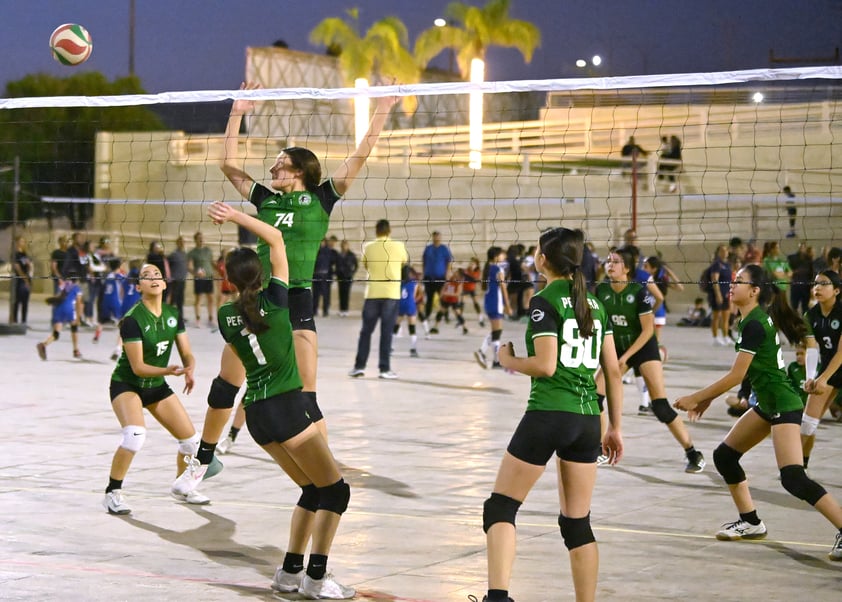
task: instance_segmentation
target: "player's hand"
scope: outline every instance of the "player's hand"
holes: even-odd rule
[[[193,367],[189,367],[182,370],[185,378],[185,385],[183,389],[183,393],[190,394],[194,388],[195,382],[193,374]]]
[[[498,352],[498,360],[504,368],[509,368],[510,360],[515,357],[514,347],[512,342],[509,342],[502,345],[501,346]]]
[[[231,115],[243,115],[253,112],[255,105],[255,101],[247,99],[236,99],[232,106]],[[240,87],[241,90],[254,90],[263,88],[259,83],[243,82]]]
[[[210,217],[215,224],[220,225],[231,219],[235,212],[233,208],[222,202],[216,201],[209,206],[207,212],[208,217]]]
[[[602,446],[603,454],[608,457],[608,464],[615,465],[622,459],[624,448],[621,432],[609,425],[602,442]]]
[[[166,369],[165,375],[180,376],[184,373],[184,368],[180,366],[176,365],[169,365]]]

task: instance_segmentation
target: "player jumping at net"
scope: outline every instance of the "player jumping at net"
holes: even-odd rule
[[[119,515],[129,514],[131,510],[122,495],[122,484],[136,453],[143,447],[146,436],[143,408],[147,409],[164,428],[178,441],[177,476],[185,472],[187,466],[196,463],[195,456],[199,443],[199,437],[190,418],[178,397],[165,381],[164,376],[185,376],[184,394],[193,390],[195,361],[183,323],[176,309],[162,302],[166,281],[158,268],[149,263],[141,267],[138,286],[142,299],[126,313],[119,324],[123,349],[112,374],[110,386],[111,405],[122,429],[122,440],[113,457],[103,505],[109,513]],[[179,489],[174,483],[171,494],[177,499],[193,504],[206,504],[211,500],[194,489]],[[183,366],[168,363],[174,343],[177,347]]]
[[[499,359],[502,367],[531,376],[531,389],[526,411],[512,437],[497,474],[493,492],[483,506],[483,528],[487,537],[488,583],[487,602],[512,602],[508,591],[516,547],[515,518],[522,503],[536,482],[544,473],[547,462],[556,453],[560,507],[558,521],[564,544],[569,551],[572,577],[577,600],[594,600],[599,562],[597,545],[590,524],[590,505],[597,474],[596,461],[601,449],[600,416],[594,374],[600,364],[606,376],[609,422],[602,445],[612,464],[622,459],[623,447],[620,425],[623,402],[621,376],[616,359],[610,320],[603,307],[587,291],[585,280],[580,269],[584,238],[582,231],[556,228],[541,234],[534,265],[547,279],[547,286],[531,299],[526,336],[527,357],[516,357],[511,343],[500,348]]]
[[[238,300],[219,308],[219,328],[230,354],[239,359],[245,367],[247,382],[243,403],[246,413],[246,423],[254,441],[266,451],[303,491],[299,505],[310,513],[309,526],[313,540],[307,570],[289,574],[286,564],[278,567],[271,588],[285,592],[299,591],[308,599],[344,600],[354,597],[355,589],[338,584],[327,572],[327,559],[340,518],[348,506],[352,491],[344,480],[312,413],[312,402],[301,389],[301,378],[298,373],[289,306],[289,268],[283,234],[276,228],[221,203],[215,203],[208,208],[208,215],[217,223],[230,221],[255,233],[268,248],[271,278],[264,289],[264,262],[252,249],[242,248],[231,252],[224,261],[228,277],[239,293]]]
[[[676,400],[674,407],[688,411],[691,420],[700,418],[714,399],[740,384],[747,373],[758,402],[740,417],[713,454],[715,466],[727,484],[739,514],[739,520],[724,524],[715,536],[721,540],[759,539],[767,537],[767,529],[759,517],[749,489],[747,478],[740,464],[741,457],[771,434],[782,486],[792,495],[811,504],[838,530],[829,557],[833,560],[842,561],[842,509],[837,502],[821,485],[810,478],[804,470],[800,434],[803,404],[798,394],[789,383],[784,368],[778,331],[782,331],[791,342],[800,342],[806,337],[806,325],[786,301],[784,294],[760,266],[748,265],[740,270],[731,284],[730,299],[739,311],[737,355],[729,372],[714,383],[692,394]]]
[[[600,283],[596,290],[596,296],[605,307],[612,322],[618,360],[622,374],[630,368],[638,368],[652,398],[651,406],[653,413],[659,421],[666,425],[672,435],[681,445],[686,457],[685,473],[701,473],[706,464],[701,452],[695,449],[692,439],[682,419],[670,405],[666,397],[662,362],[655,333],[652,304],[647,287],[633,280],[635,261],[634,254],[625,247],[610,252],[606,264],[607,282]],[[599,374],[597,378],[597,386],[601,394],[605,391],[603,376]]]

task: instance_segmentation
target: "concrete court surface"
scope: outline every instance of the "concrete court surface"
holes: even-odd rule
[[[203,507],[185,505],[169,498],[176,444],[148,414],[148,437],[125,482],[123,490],[134,511],[129,517],[110,517],[100,505],[119,431],[107,395],[115,330],[107,330],[98,346],[91,343],[91,331],[82,329],[82,360],[72,360],[68,331],[49,350],[48,362],[38,360],[34,344],[48,333],[48,307],[38,297],[32,301],[29,334],[0,338],[3,412],[0,437],[0,600],[273,600],[269,581],[285,550],[290,513],[300,493],[244,431],[231,453],[222,457],[226,470],[201,487],[213,502]],[[389,382],[377,379],[376,348],[364,379],[349,379],[360,317],[320,319],[320,402],[329,424],[331,446],[352,488],[351,506],[343,519],[329,562],[339,581],[357,587],[360,600],[428,602],[465,601],[469,593],[481,598],[486,588],[482,504],[491,489],[500,458],[524,408],[529,378],[480,368],[470,354],[484,334],[469,311],[471,331],[466,337],[447,324],[435,340],[419,340],[420,359],[408,358],[408,338],[396,339],[392,366],[401,379]],[[713,468],[710,454],[733,422],[721,401],[690,431],[710,464],[701,475],[684,474],[682,450],[653,417],[637,417],[637,392],[627,385],[624,418],[626,456],[619,467],[600,468],[591,514],[602,557],[597,597],[603,600],[839,600],[842,565],[826,559],[835,531],[815,510],[784,492],[778,480],[771,445],[767,440],[744,458],[759,511],[769,530],[769,538],[756,542],[719,542],[712,536],[720,524],[738,518],[724,485]],[[558,533],[555,470],[552,464],[522,507],[518,520],[518,553],[510,592],[518,602],[573,600],[568,558]],[[670,358],[664,370],[670,399],[712,381],[731,365],[733,351],[711,346],[707,330],[670,327],[664,332]],[[198,360],[196,391],[181,398],[200,429],[206,394],[217,368],[222,339],[205,328],[188,329]],[[839,499],[842,495],[838,459],[842,450],[842,425],[824,422],[809,472]],[[523,324],[506,323],[504,334],[523,353]],[[672,321],[685,311],[677,306]]]

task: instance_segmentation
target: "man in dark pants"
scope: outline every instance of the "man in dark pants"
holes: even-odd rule
[[[427,245],[422,255],[423,267],[423,277],[426,299],[424,314],[423,320],[431,315],[435,295],[439,294],[445,282],[449,277],[453,258],[449,248],[441,243],[441,233],[435,230],[432,234],[432,243]],[[429,333],[437,334],[438,330],[434,327]]]
[[[390,239],[390,226],[388,220],[382,219],[376,223],[376,240],[366,243],[363,249],[362,263],[368,272],[368,278],[362,314],[362,327],[360,333],[354,367],[348,374],[353,378],[364,376],[364,371],[370,350],[371,336],[378,321],[380,322],[379,377],[383,379],[394,379],[398,377],[390,368],[391,345],[394,326],[396,322],[401,291],[401,267],[409,261],[404,243]]]

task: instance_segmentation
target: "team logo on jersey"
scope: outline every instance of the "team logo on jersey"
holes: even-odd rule
[[[259,308],[259,312],[262,318],[266,316],[266,314],[265,310],[261,308],[260,310]]]
[[[835,319],[831,321],[830,325],[831,329],[835,330],[839,330],[840,324],[839,320]]]
[[[635,299],[634,295],[630,294],[628,296],[627,294],[626,301],[629,303],[633,303]]]
[[[531,320],[534,322],[540,322],[545,316],[545,312],[542,310],[538,309],[534,309],[531,314]]]
[[[177,323],[177,319],[174,317],[169,317],[167,320],[167,327],[172,328],[176,327]]]
[[[304,206],[308,206],[312,203],[312,199],[310,195],[305,193],[306,194],[301,194],[299,198],[299,205]]]

